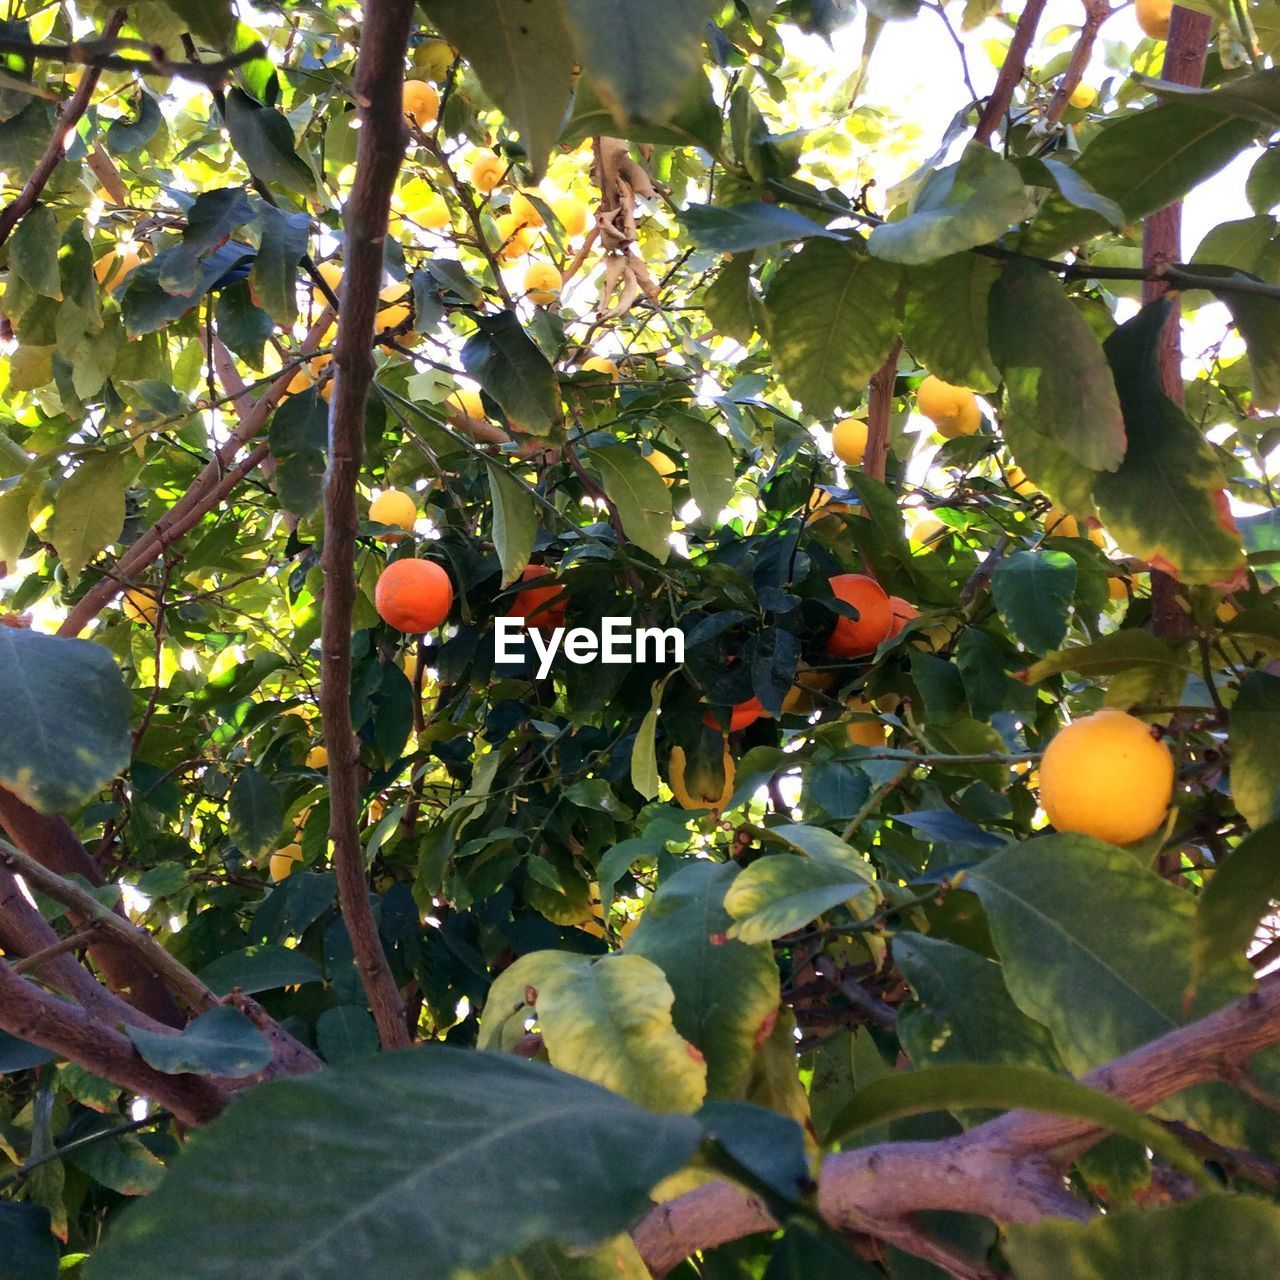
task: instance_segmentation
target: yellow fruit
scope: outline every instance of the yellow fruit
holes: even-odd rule
[[[98,259],[94,266],[94,275],[108,292],[113,292],[123,281],[128,274],[141,264],[141,258],[136,248],[129,245],[109,252]]]
[[[301,846],[296,843],[291,843],[278,851],[271,856],[269,864],[269,872],[271,880],[277,883],[284,880],[295,871],[303,856]]]
[[[159,605],[156,593],[148,588],[131,588],[124,592],[121,605],[123,614],[129,621],[154,626],[159,618]]]
[[[614,379],[619,373],[619,367],[615,361],[606,357],[592,356],[582,363],[581,367],[582,371],[602,373]]]
[[[583,202],[572,196],[566,196],[551,201],[550,205],[568,237],[577,237],[585,231],[588,223],[589,215],[587,207]]]
[[[1060,537],[1079,538],[1081,534],[1079,524],[1075,517],[1066,512],[1061,507],[1053,506],[1044,515],[1044,527],[1047,535]]]
[[[380,295],[380,306],[376,320],[376,330],[380,332],[385,330],[397,328],[410,319],[411,313],[409,302],[411,290],[409,284],[397,283],[383,289]]]
[[[340,291],[344,273],[344,269],[340,263],[331,261],[320,264],[317,269],[318,273],[328,286],[336,293]]]
[[[409,651],[404,654],[401,661],[401,668],[405,676],[411,683],[415,681],[418,668],[418,658],[416,652]]]
[[[948,438],[975,433],[983,418],[973,391],[947,383],[931,374],[922,381],[917,391],[917,408],[921,414],[933,421],[939,433]]]
[[[327,767],[328,759],[327,748],[321,744],[310,749],[304,761],[307,767],[319,770]]]
[[[431,38],[422,42],[414,52],[413,63],[415,68],[429,80],[439,82],[444,80],[456,56],[456,50],[441,38]]]
[[[834,685],[837,677],[832,673],[812,670],[802,662],[797,671],[796,680],[782,700],[781,709],[782,714],[808,714],[815,709],[816,701],[813,694],[828,692]]]
[[[909,530],[908,537],[911,544],[923,547],[932,543],[947,532],[949,527],[936,517],[926,516],[915,523]]]
[[[496,220],[498,235],[498,258],[503,261],[511,261],[528,253],[533,243],[533,236],[529,229],[520,224],[513,214],[504,214]]]
[[[848,739],[851,744],[872,748],[885,746],[890,728],[877,718],[867,719],[856,718],[848,721]],[[855,696],[847,700],[846,707],[858,717],[865,716],[876,717],[876,711],[873,705],[863,697]]]
[[[559,299],[562,282],[562,273],[552,263],[533,263],[528,267],[524,279],[524,289],[529,300],[539,305],[550,305]]]
[[[1173,798],[1174,760],[1168,748],[1153,737],[1148,724],[1116,708],[1105,708],[1066,727],[1052,739],[1040,765],[1040,801],[1047,815],[1057,830],[1088,834],[1117,845],[1129,845],[1151,834],[1162,824]]]
[[[1218,621],[1223,624],[1229,623],[1238,616],[1238,610],[1232,602],[1224,599],[1217,604],[1215,610],[1215,616]]]
[[[540,228],[545,224],[542,214],[525,193],[518,191],[512,195],[509,212],[517,220],[518,225],[536,228]]]
[[[288,394],[298,394],[314,387],[321,382],[324,370],[332,363],[333,357],[331,353],[325,353],[298,367],[287,388]],[[332,389],[332,381],[330,378],[321,388],[321,395],[325,402],[329,400]]]
[[[449,226],[451,221],[450,209],[444,198],[421,179],[415,178],[404,184],[397,195],[397,202],[404,212],[421,226],[433,230],[440,230]]]
[[[1146,35],[1155,40],[1165,40],[1168,34],[1173,4],[1173,0],[1135,0],[1135,15],[1139,26]]]
[[[1108,577],[1108,589],[1109,595],[1112,600],[1124,602],[1128,601],[1130,597],[1130,587],[1126,579],[1119,577]]]
[[[677,464],[666,454],[655,449],[645,456],[648,462],[663,479],[665,485],[669,488],[673,486],[675,482],[673,477],[678,470]]]
[[[480,420],[484,420],[487,416],[480,392],[472,389],[460,388],[454,390],[448,398],[448,405],[462,412],[466,417]]]
[[[425,128],[434,123],[438,116],[439,104],[439,94],[431,84],[417,80],[409,80],[404,83],[403,113],[412,118],[419,128]]]
[[[862,462],[866,448],[868,436],[868,423],[864,420],[856,418],[846,418],[836,423],[832,431],[832,447],[837,457],[849,466],[859,466]]]
[[[1074,108],[1083,110],[1087,109],[1096,102],[1098,95],[1097,90],[1092,86],[1081,82],[1073,90],[1069,96],[1069,103]]]
[[[670,787],[681,807],[687,810],[710,809],[719,812],[727,806],[732,796],[734,786],[735,764],[726,743],[723,754],[723,765],[724,781],[722,793],[718,796],[710,794],[710,788],[706,780],[695,777],[686,779],[686,755],[682,747],[676,746],[672,748],[670,760]]]
[[[471,184],[486,195],[499,185],[508,169],[508,163],[501,157],[492,153],[486,152],[480,154],[472,163],[469,173]]]
[[[1010,489],[1024,497],[1031,497],[1041,492],[1027,477],[1024,471],[1019,467],[1015,465],[1008,469],[1006,478]]]
[[[372,522],[388,526],[395,526],[408,531],[412,531],[416,522],[418,513],[417,502],[413,495],[399,490],[387,490],[372,501],[369,508],[368,517]],[[401,535],[390,534],[381,536],[387,541],[398,541]]]

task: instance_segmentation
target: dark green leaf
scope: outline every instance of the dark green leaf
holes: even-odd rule
[[[38,203],[22,217],[10,240],[9,257],[12,271],[36,293],[51,299],[59,300],[63,297],[58,256],[61,243],[61,235],[55,215],[49,207]]]
[[[579,78],[575,89],[571,116],[560,136],[559,145],[572,147],[591,137],[618,134],[636,143],[667,146],[696,147],[715,153],[719,148],[723,127],[721,111],[712,93],[710,82],[704,74],[695,74],[689,83],[679,104],[669,119],[663,122],[635,120],[621,127],[588,74]]]
[[[318,1050],[327,1063],[335,1065],[348,1059],[376,1052],[379,1046],[377,1028],[370,1013],[362,1007],[342,1006],[324,1011],[316,1021],[316,1041]]]
[[[125,522],[125,487],[123,454],[103,453],[90,457],[63,483],[56,496],[48,536],[58,554],[69,582],[74,583],[86,565],[101,551],[120,537]]]
[[[1280,721],[1280,677],[1257,671],[1245,674],[1231,709],[1230,729],[1231,789],[1236,806],[1252,827],[1260,827],[1280,816],[1280,759],[1276,754],[1275,730]]]
[[[558,384],[553,368],[510,311],[493,316],[477,316],[476,321],[479,331],[464,343],[461,355],[464,368],[500,407],[517,430],[540,436],[547,435],[560,416]]]
[[[1280,897],[1280,824],[1273,822],[1251,833],[1218,865],[1198,901],[1193,956],[1195,963],[1194,980],[1207,971],[1215,959],[1243,956],[1256,935],[1259,923],[1270,914],[1273,902]],[[1270,726],[1273,737],[1276,723],[1273,719]]]
[[[164,124],[164,118],[158,102],[152,94],[142,88],[137,99],[137,116],[133,120],[123,117],[113,120],[107,128],[103,143],[108,153],[114,155],[124,155],[141,150],[154,138]]]
[[[505,467],[498,463],[491,463],[488,468],[489,485],[493,506],[493,538],[502,568],[502,587],[507,587],[519,579],[529,560],[537,534],[538,519],[532,496],[519,484]]]
[[[845,234],[830,230],[801,213],[772,203],[753,202],[731,206],[705,205],[688,206],[679,216],[694,243],[704,248],[725,253],[738,253],[760,247],[817,236],[840,240],[848,239]]]
[[[197,1074],[231,1078],[238,1078],[256,1074],[266,1067],[272,1059],[272,1047],[266,1036],[239,1010],[229,1007],[217,1007],[196,1018],[177,1034],[150,1031],[131,1026],[126,1029],[141,1057],[156,1070],[168,1074]]]
[[[715,279],[702,296],[702,304],[708,318],[718,331],[744,345],[750,342],[763,311],[763,305],[755,289],[751,275],[752,254],[746,253],[733,256],[721,269]]]
[[[666,416],[663,424],[676,435],[685,451],[690,489],[699,510],[700,524],[716,528],[722,510],[732,498],[735,478],[734,459],[728,438],[720,433],[713,424],[683,411]]]
[[[291,328],[297,316],[297,281],[300,261],[307,251],[310,220],[307,214],[283,212],[263,202],[258,209],[263,229],[259,250],[251,271],[251,283],[263,308],[282,328]]]
[[[279,839],[284,820],[284,810],[280,793],[271,781],[256,768],[248,767],[242,770],[231,791],[229,799],[229,834],[240,850],[248,857],[257,857],[274,850]]]
[[[1254,403],[1257,408],[1275,411],[1280,405],[1280,303],[1273,299],[1222,289],[1219,295],[1231,311],[1233,319],[1248,348]]]
[[[257,101],[240,89],[234,87],[227,93],[225,122],[232,145],[256,178],[309,198],[315,197],[315,180],[308,167],[297,153],[292,128],[287,118],[278,111]]]
[[[59,1270],[59,1251],[53,1234],[48,1210],[31,1203],[0,1201],[0,1274],[7,1280],[56,1280]]]
[[[1041,653],[1054,650],[1062,641],[1066,633],[1076,586],[1077,568],[1075,560],[1065,553],[1056,551],[1020,551],[999,562],[992,576],[992,592],[997,608],[1018,639],[1031,650]]]
[[[242,281],[221,290],[216,298],[215,323],[218,336],[228,349],[255,369],[262,370],[264,346],[274,331],[275,326],[270,316],[253,302],[252,295],[247,281]]]
[[[697,1116],[709,1136],[730,1158],[729,1172],[736,1173],[734,1166],[745,1168],[749,1174],[785,1203],[794,1205],[803,1199],[810,1177],[804,1132],[795,1120],[771,1110],[735,1101],[714,1101],[706,1104]]]
[[[162,290],[175,295],[190,296],[198,290],[201,282],[201,261],[226,241],[234,231],[253,219],[254,211],[242,187],[228,187],[201,192],[189,209],[181,243],[156,255],[155,261],[159,269],[157,280]]]
[[[42,1047],[0,1031],[0,1075],[27,1070],[55,1060],[57,1055]]]
[[[906,273],[908,286],[903,321],[903,337],[908,348],[920,363],[944,381],[990,393],[1001,379],[992,361],[988,341],[988,296],[1002,269],[993,260],[973,253],[962,253],[913,267]]]
[[[220,957],[200,973],[201,978],[217,995],[225,995],[237,988],[248,994],[322,980],[324,974],[313,961],[297,950],[277,945],[266,945],[246,948]]]
[[[671,551],[669,539],[672,526],[671,495],[654,467],[633,449],[619,445],[591,449],[590,457],[600,471],[605,492],[617,508],[624,531],[629,538],[661,563],[665,563]]]

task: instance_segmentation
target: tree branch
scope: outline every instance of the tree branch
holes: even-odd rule
[[[988,141],[1009,109],[1016,86],[1024,74],[1026,57],[1045,6],[1045,0],[1027,0],[1017,25],[992,93],[988,99],[975,130],[974,140],[983,143]]]
[[[877,481],[884,482],[889,446],[892,409],[899,357],[903,344],[899,338],[882,367],[873,375],[870,385],[868,405],[868,434],[863,463],[863,471]]]
[[[22,217],[34,207],[47,183],[65,156],[68,137],[86,110],[99,81],[101,70],[95,67],[86,71],[75,91],[58,112],[52,136],[43,155],[30,174],[18,195],[0,214],[0,247],[4,244]],[[122,27],[126,16],[124,9],[116,9],[111,14],[104,29],[104,39],[112,40]]]
[[[266,48],[259,42],[226,57],[210,62],[171,61],[155,55],[156,46],[147,40],[115,37],[123,22],[124,10],[119,10],[120,21],[111,26],[117,16],[113,14],[101,38],[91,41],[78,41],[67,44],[41,43],[9,38],[0,38],[0,53],[89,68],[95,82],[103,70],[131,72],[142,75],[182,78],[215,88],[225,83],[230,72],[252,60],[266,56]],[[125,58],[120,53],[128,50],[138,51],[148,55],[144,58]]]
[[[956,1137],[930,1142],[885,1143],[828,1156],[823,1165],[819,1196],[820,1212],[833,1227],[874,1233],[905,1247],[911,1241],[895,1237],[904,1216],[927,1209],[980,1214],[999,1222],[1031,1222],[1050,1215],[1086,1219],[1090,1208],[1066,1191],[1061,1173],[1048,1158],[1069,1143],[1077,1153],[1104,1135],[1088,1121],[1014,1110]],[[1199,1021],[1177,1029],[1084,1077],[1084,1082],[1145,1112],[1185,1088],[1208,1081],[1229,1081],[1240,1074],[1254,1054],[1280,1041],[1280,974],[1244,998]],[[653,1275],[661,1277],[693,1252],[777,1226],[762,1203],[739,1187],[719,1181],[652,1209],[631,1232]]]
[[[355,181],[344,216],[346,267],[334,365],[337,370],[329,423],[330,454],[325,484],[324,591],[322,613],[322,719],[329,762],[330,828],[341,910],[353,945],[358,969],[385,1049],[407,1048],[411,1043],[399,994],[373,918],[358,824],[358,745],[350,714],[351,629],[356,590],[354,568],[357,519],[355,491],[362,466],[366,403],[374,370],[372,351],[391,199],[409,137],[403,107],[404,62],[413,12],[413,0],[367,0],[354,88],[360,122]]]
[[[1113,12],[1107,0],[1084,0],[1085,18],[1079,38],[1073,50],[1067,67],[1046,111],[1042,124],[1044,131],[1049,132],[1057,125],[1068,105],[1072,94],[1080,83],[1088,66],[1100,27]]]

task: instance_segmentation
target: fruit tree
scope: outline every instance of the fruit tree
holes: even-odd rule
[[[0,1280],[645,1280],[1263,1280],[1280,1255],[1280,527],[1273,469],[1280,455],[1280,5],[1276,0],[1010,0],[10,0],[0,33]]]

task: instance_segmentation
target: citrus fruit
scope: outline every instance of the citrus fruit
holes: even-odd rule
[[[420,80],[407,80],[404,85],[403,109],[405,114],[413,119],[419,128],[425,128],[436,121],[439,108],[439,94],[432,85]]]
[[[389,625],[407,634],[419,634],[436,629],[447,616],[453,600],[453,587],[444,568],[431,561],[411,558],[393,562],[384,569],[377,580],[375,591],[375,604],[379,614]]]
[[[1009,488],[1024,497],[1032,497],[1041,491],[1028,479],[1024,471],[1016,465],[1012,465],[1007,471],[1006,477]]]
[[[674,484],[674,476],[678,470],[677,464],[666,454],[654,448],[649,454],[645,455],[646,459],[662,478],[666,487],[671,488]]]
[[[580,365],[582,371],[605,374],[611,378],[616,377],[619,372],[619,367],[615,361],[606,357],[592,356]]]
[[[687,810],[710,809],[718,812],[727,806],[732,796],[734,784],[735,764],[726,743],[724,748],[722,764],[724,777],[723,787],[719,794],[714,794],[710,778],[705,775],[705,771],[697,769],[687,773],[686,754],[681,746],[672,747],[670,761],[670,787],[681,807]]]
[[[444,80],[456,56],[456,51],[444,40],[434,36],[422,42],[414,52],[413,65],[429,80],[439,82]]]
[[[381,494],[371,502],[367,516],[371,522],[387,526],[395,526],[407,531],[412,531],[416,522],[418,513],[416,500],[411,494],[398,490],[388,490]],[[385,534],[380,537],[386,541],[398,541],[401,535],[393,534]]]
[[[271,880],[277,883],[285,879],[295,871],[303,856],[301,846],[296,843],[292,843],[272,854],[269,863],[269,873]]]
[[[892,622],[889,635],[894,636],[898,635],[909,621],[919,617],[919,611],[909,602],[901,597],[890,595],[889,599],[892,615]]]
[[[498,258],[503,261],[511,261],[528,253],[534,243],[531,231],[517,220],[514,215],[504,214],[496,220],[498,235]]]
[[[784,697],[781,706],[782,714],[808,714],[815,709],[814,693],[825,693],[835,685],[836,679],[833,673],[813,670],[802,662],[798,668],[795,681]]]
[[[155,592],[147,588],[130,588],[124,592],[121,605],[123,614],[129,621],[154,626],[159,618],[159,603]]]
[[[533,263],[528,267],[524,279],[524,286],[527,297],[537,305],[549,305],[558,300],[562,281],[562,274],[552,263]]]
[[[942,435],[948,438],[972,434],[977,431],[983,417],[973,390],[950,384],[930,374],[921,383],[917,391],[917,407],[920,413],[931,420]]]
[[[517,191],[513,194],[510,202],[509,211],[512,216],[517,219],[517,225],[535,228],[541,228],[544,224],[544,219],[540,211],[524,192]]]
[[[507,162],[501,157],[492,153],[486,152],[480,154],[471,164],[469,175],[471,184],[486,195],[499,185],[508,168]]]
[[[846,708],[855,715],[848,723],[848,739],[851,744],[872,748],[885,746],[890,728],[876,716],[876,708],[867,700],[859,695],[847,699]]]
[[[563,625],[567,606],[562,586],[554,581],[553,570],[541,565],[528,565],[522,573],[522,581],[528,583],[549,579],[549,585],[525,588],[515,594],[507,616],[525,618],[528,626],[540,631],[551,631]]]
[[[832,431],[832,448],[838,458],[849,466],[857,466],[862,463],[868,439],[868,423],[864,420],[856,418],[845,418],[836,423]]]
[[[1146,35],[1155,40],[1163,40],[1167,38],[1173,5],[1171,0],[1135,0],[1135,15],[1139,26]]]
[[[133,270],[141,264],[141,258],[136,248],[129,246],[116,248],[101,257],[94,263],[94,275],[108,292],[113,292]]]
[[[767,714],[759,698],[754,697],[733,706],[730,714],[728,732],[737,732],[745,728]],[[723,728],[721,708],[707,713],[703,716],[703,723],[714,730]]]
[[[1072,107],[1081,110],[1087,109],[1096,102],[1098,95],[1097,90],[1091,85],[1080,83],[1072,90],[1068,100]]]
[[[328,758],[327,748],[321,744],[310,749],[305,759],[306,766],[317,770],[327,768]]]
[[[586,229],[589,216],[587,207],[583,202],[572,196],[566,196],[550,201],[553,211],[567,235],[573,237],[581,235]]]
[[[893,624],[893,613],[889,597],[875,580],[865,575],[849,573],[834,576],[828,581],[836,598],[852,606],[860,614],[857,619],[840,616],[826,643],[826,651],[836,657],[848,658],[870,654],[889,635]]]
[[[1116,708],[1105,708],[1064,727],[1051,740],[1040,765],[1040,801],[1051,822],[1060,831],[1085,833],[1117,845],[1129,845],[1153,833],[1162,823],[1173,798],[1174,760],[1168,748],[1154,737],[1148,724]]]
[[[466,417],[483,420],[488,416],[479,390],[464,388],[456,388],[448,398],[449,405],[458,410]]]

